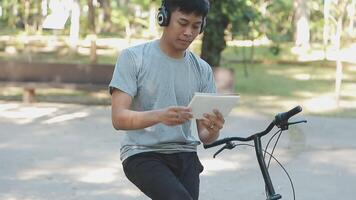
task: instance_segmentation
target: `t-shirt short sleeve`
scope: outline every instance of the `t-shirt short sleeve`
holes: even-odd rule
[[[205,69],[206,69],[203,74],[202,79],[202,84],[201,91],[199,92],[206,93],[216,93],[216,89],[214,77],[212,69],[209,64],[205,63],[204,64],[206,65]]]
[[[112,94],[114,88],[118,89],[128,94],[132,97],[136,96],[137,90],[137,66],[134,61],[132,54],[128,49],[122,51],[116,63],[111,82],[110,81],[109,88],[110,94]]]

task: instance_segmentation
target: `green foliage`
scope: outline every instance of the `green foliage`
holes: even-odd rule
[[[309,22],[311,37],[311,41],[318,42],[322,42],[323,40],[323,28],[320,28],[324,26],[324,21],[323,16],[324,18],[323,9],[323,0],[316,0],[308,2],[308,7],[310,10]]]
[[[226,46],[224,35],[225,30],[229,23],[229,17],[228,13],[226,9],[226,1],[212,1],[210,11],[207,18],[207,25],[204,32],[201,57],[205,60],[212,66],[219,66],[221,53]]]
[[[211,10],[208,16],[208,25],[204,35],[202,49],[202,56],[210,64],[214,66],[219,66],[220,62],[220,55],[226,46],[225,39],[225,29],[230,30],[230,38],[234,39],[253,40],[265,35],[276,44],[272,46],[271,50],[276,55],[280,52],[279,43],[293,40],[293,34],[294,30],[293,25],[293,1],[287,0],[262,1],[260,0],[214,0],[212,4]]]
[[[267,12],[264,20],[265,32],[268,38],[274,42],[279,43],[281,42],[292,41],[293,37],[294,30],[293,23],[293,1],[287,0],[273,0],[275,1],[270,1],[266,8]]]
[[[232,27],[231,32],[233,38],[246,39],[254,39],[260,36],[262,31],[261,29],[262,15],[259,9],[259,0],[241,0],[239,1],[235,1],[236,6],[235,10],[234,8],[229,6],[226,8],[230,14],[230,19]]]
[[[151,5],[156,5],[161,4],[159,0],[151,1],[153,0],[114,0],[116,1],[108,0],[97,0],[98,4],[94,4],[95,12],[95,20],[96,28],[100,33],[103,29],[104,23],[102,23],[102,17],[106,11],[102,6],[104,1],[109,3],[111,20],[110,32],[116,33],[116,36],[123,36],[125,33],[125,29],[128,23],[129,25],[138,32],[148,27],[148,15],[136,16],[135,14],[138,8],[144,13],[148,12]],[[2,9],[2,15],[0,18],[1,27],[15,28],[25,30],[26,27],[30,28],[25,31],[40,31],[41,26],[40,25],[45,16],[42,16],[41,6],[42,0],[20,0],[16,1],[10,0],[1,0],[0,5]],[[85,36],[89,33],[88,10],[88,0],[78,0],[80,5],[80,35]],[[64,30],[60,31],[63,34],[68,34],[70,27],[70,19],[68,19]],[[48,6],[48,15],[51,11]],[[47,1],[48,4],[51,1]],[[28,4],[24,3],[28,1]],[[24,5],[30,5],[27,7]]]

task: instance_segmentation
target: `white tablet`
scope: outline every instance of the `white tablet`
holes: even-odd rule
[[[238,103],[240,98],[239,95],[224,95],[208,93],[195,93],[195,94],[192,99],[188,106],[192,108],[192,113],[194,118],[199,119],[203,118],[203,113],[213,114],[213,109],[216,109],[220,111],[225,118]]]

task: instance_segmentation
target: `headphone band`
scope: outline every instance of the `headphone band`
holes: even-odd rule
[[[161,26],[168,26],[169,24],[171,12],[167,9],[166,2],[165,0],[162,0],[162,2],[161,6],[158,11],[157,18],[158,24]],[[200,32],[201,33],[202,33],[206,25],[206,16],[203,16]]]

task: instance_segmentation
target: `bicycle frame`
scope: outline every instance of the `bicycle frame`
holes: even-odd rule
[[[267,194],[267,200],[277,200],[282,198],[283,197],[279,194],[276,194],[266,165],[264,158],[262,149],[261,136],[257,136],[253,138],[256,155],[263,178],[266,186]]]

